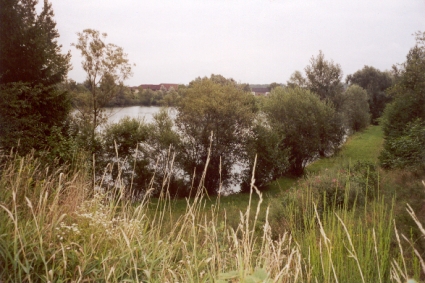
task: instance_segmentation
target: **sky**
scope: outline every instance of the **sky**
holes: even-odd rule
[[[322,50],[327,60],[332,60],[341,66],[345,76],[353,73],[367,65],[383,70],[389,70],[394,64],[404,62],[409,49],[415,45],[413,33],[417,31],[425,31],[425,0],[119,0],[49,0],[52,3],[63,52],[71,51],[73,68],[67,76],[78,82],[84,82],[86,75],[81,66],[82,57],[71,43],[77,43],[77,33],[89,28],[108,33],[105,42],[115,44],[123,48],[133,66],[133,76],[125,81],[126,85],[170,83],[187,84],[195,78],[219,74],[241,83],[266,84],[274,82],[285,83],[295,70],[303,71],[313,57]]]

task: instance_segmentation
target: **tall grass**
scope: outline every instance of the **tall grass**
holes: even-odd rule
[[[172,217],[172,201],[164,189],[159,200],[151,201],[148,192],[137,205],[125,199],[121,188],[116,188],[117,193],[115,197],[99,192],[92,195],[87,190],[91,185],[91,180],[84,172],[61,167],[52,171],[37,160],[30,157],[5,157],[1,168],[0,191],[0,281],[7,282],[279,282],[404,282],[411,276],[419,277],[425,270],[423,259],[414,252],[414,245],[410,246],[410,254],[405,249],[405,245],[392,242],[392,237],[395,233],[391,206],[378,199],[368,210],[360,211],[356,208],[335,210],[334,212],[319,211],[314,204],[307,207],[303,215],[296,215],[297,211],[294,207],[294,216],[303,220],[301,227],[288,227],[279,233],[274,233],[269,222],[269,208],[262,207],[263,198],[252,182],[251,193],[246,210],[240,212],[237,226],[229,226],[225,208],[221,207],[220,198],[213,204],[205,200],[201,183],[194,198],[186,200],[186,210],[179,217]],[[259,196],[254,208],[252,200],[254,195]],[[266,216],[260,221],[259,216],[262,208]],[[410,238],[399,235],[400,243]]]

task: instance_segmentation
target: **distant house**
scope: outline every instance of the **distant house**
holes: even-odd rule
[[[258,96],[268,96],[270,94],[271,88],[269,87],[252,87],[251,90],[253,95]]]
[[[154,91],[158,91],[162,89],[164,89],[167,91],[171,90],[172,87],[174,90],[178,90],[178,84],[172,84],[162,83],[157,85],[153,84],[143,84],[138,87],[141,88],[144,90],[149,90],[147,89]]]

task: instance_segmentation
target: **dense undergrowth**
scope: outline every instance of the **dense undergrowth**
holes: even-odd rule
[[[291,189],[273,195],[271,200],[251,185],[251,194],[240,196],[246,200],[244,208],[239,202],[239,213],[228,213],[229,201],[224,198],[209,199],[199,191],[195,198],[187,199],[181,212],[175,213],[176,202],[164,192],[159,199],[150,199],[149,194],[137,204],[125,199],[122,189],[116,188],[114,195],[90,191],[91,181],[82,166],[51,168],[32,157],[2,156],[0,191],[0,281],[7,282],[283,282],[405,282],[410,278],[424,280],[425,268],[422,243],[425,236],[425,230],[418,218],[425,184],[418,187],[417,176],[401,173],[384,175],[373,162],[362,162],[340,167],[336,166],[294,182]],[[401,201],[414,198],[408,193],[416,192],[416,202],[410,206]],[[404,181],[405,194],[400,192]]]

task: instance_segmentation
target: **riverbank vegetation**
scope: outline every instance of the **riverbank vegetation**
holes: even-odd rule
[[[166,190],[167,180],[163,185],[163,194],[153,200],[147,193],[139,202],[129,202],[121,188],[117,187],[114,194],[91,191],[91,179],[84,167],[77,166],[49,168],[33,157],[2,156],[1,181],[2,195],[0,212],[2,216],[0,250],[2,256],[0,278],[7,282],[100,280],[110,282],[129,280],[140,282],[228,282],[253,280],[257,282],[348,282],[406,282],[408,278],[421,279],[424,271],[422,248],[424,232],[419,220],[422,216],[417,208],[421,205],[417,200],[412,209],[404,203],[413,200],[412,195],[399,194],[391,187],[403,185],[403,190],[417,193],[414,198],[423,199],[424,188],[418,179],[406,172],[388,173],[380,171],[373,163],[362,161],[346,167],[322,167],[318,173],[299,180],[276,194],[262,193],[252,186],[252,192],[239,199],[237,195],[209,199],[200,189],[195,197],[185,200],[172,200]],[[357,134],[354,140],[368,139],[375,131]],[[340,153],[350,152],[351,141]],[[361,150],[361,142],[356,147]],[[414,216],[412,210],[419,212]]]
[[[87,81],[81,84],[65,80],[69,68],[69,54],[62,54],[58,45],[52,6],[47,1],[38,15],[35,0],[2,2],[0,64],[0,277],[0,282],[71,282],[75,281],[138,282],[405,282],[410,278],[425,280],[424,180],[425,158],[425,34],[416,33],[417,44],[409,51],[406,62],[387,73],[367,66],[342,81],[342,68],[319,52],[302,71],[296,71],[285,85],[274,84],[269,96],[255,98],[247,85],[219,75],[195,79],[177,90],[163,90],[162,105],[173,106],[176,116],[172,120],[166,107],[154,116],[153,122],[126,118],[115,124],[107,124],[101,107],[128,98],[140,100],[143,95],[159,94],[143,92],[137,97],[123,86],[124,79],[131,75],[131,66],[122,48],[102,41],[105,35],[90,28],[78,34],[76,48],[82,52]],[[78,114],[70,115],[71,106],[80,108]]]

